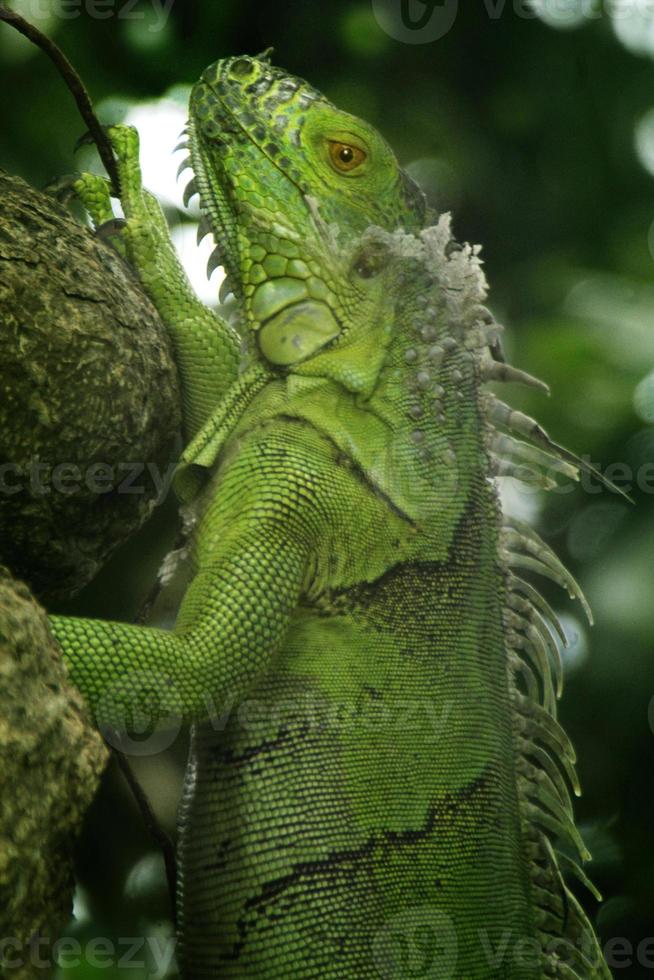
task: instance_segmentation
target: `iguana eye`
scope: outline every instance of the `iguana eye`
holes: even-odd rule
[[[357,168],[365,161],[367,154],[362,150],[356,146],[339,141],[329,141],[329,150],[330,160],[334,168],[340,172],[350,172]]]
[[[232,74],[241,77],[249,76],[254,69],[254,61],[248,57],[239,57],[232,64],[230,70]]]

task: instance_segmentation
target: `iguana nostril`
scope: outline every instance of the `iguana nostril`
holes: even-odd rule
[[[234,76],[241,78],[244,78],[250,76],[254,70],[255,66],[253,59],[246,57],[242,57],[235,60],[231,66],[230,73]]]

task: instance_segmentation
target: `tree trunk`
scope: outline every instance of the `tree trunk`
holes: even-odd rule
[[[0,559],[16,576],[28,582],[39,598],[68,597],[89,581],[116,546],[137,530],[149,515],[170,470],[171,453],[180,421],[180,402],[176,371],[165,327],[131,271],[113,248],[76,220],[51,197],[0,171]]]
[[[44,966],[52,957],[53,943],[71,916],[73,885],[71,849],[109,754],[99,734],[91,725],[80,694],[69,684],[58,646],[51,635],[45,615],[24,585],[13,580],[4,568],[0,573],[0,975],[17,980],[49,976]]]
[[[51,197],[0,171],[0,562],[12,571],[0,567],[0,974],[20,980],[50,975],[44,964],[52,957],[52,943],[70,918],[73,887],[71,848],[108,757],[104,743],[89,721],[79,694],[68,682],[61,655],[49,631],[46,615],[19,579],[25,579],[40,599],[70,596],[88,582],[115,547],[142,525],[162,492],[180,419],[180,401],[176,371],[165,327],[131,271],[114,249],[77,221]]]

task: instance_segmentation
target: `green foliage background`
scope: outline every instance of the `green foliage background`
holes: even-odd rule
[[[172,86],[192,83],[207,64],[223,56],[275,47],[275,62],[311,80],[337,103],[375,123],[421,180],[435,208],[453,210],[458,238],[482,242],[491,286],[491,306],[507,326],[505,343],[513,362],[550,382],[553,398],[516,396],[512,401],[535,413],[556,439],[602,466],[624,464],[614,477],[641,474],[633,508],[594,485],[530,504],[548,541],[581,579],[596,613],[596,626],[590,635],[573,608],[554,592],[551,598],[571,619],[573,642],[561,717],[577,748],[584,795],[576,809],[594,858],[592,873],[607,900],[594,910],[603,940],[624,936],[635,948],[614,958],[616,977],[649,977],[654,969],[654,940],[637,955],[635,946],[654,934],[653,722],[654,664],[654,385],[644,380],[654,369],[653,177],[644,164],[654,156],[646,122],[654,101],[654,47],[647,53],[647,27],[654,33],[654,13],[643,21],[641,54],[628,50],[616,35],[607,8],[573,26],[554,26],[505,4],[461,4],[452,30],[432,44],[408,45],[391,39],[375,22],[370,0],[291,0],[265,5],[252,0],[174,1],[163,31],[153,31],[152,3],[139,2],[127,17],[124,0],[40,2],[38,9],[52,13],[42,24],[58,41],[83,76],[96,102],[111,99],[114,105],[158,98]],[[77,936],[130,936],[165,928],[166,896],[153,845],[120,778],[113,772],[95,804],[79,855],[82,890]],[[73,146],[82,126],[71,99],[46,59],[0,24],[0,166],[39,185],[76,167]],[[74,605],[76,612],[132,617],[174,535],[173,506],[169,503]],[[164,824],[171,826],[185,744],[181,736],[167,756],[137,766]],[[13,5],[30,17],[37,0]],[[82,966],[66,976],[92,976],[96,972]],[[181,213],[170,213],[171,223],[186,220]]]

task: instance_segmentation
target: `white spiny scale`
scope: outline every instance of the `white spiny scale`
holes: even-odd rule
[[[484,381],[492,382],[519,383],[540,390],[549,396],[550,390],[548,385],[530,374],[503,362],[488,358],[482,360],[481,374]]]
[[[569,818],[573,818],[572,802],[569,790],[561,774],[557,777],[555,767],[551,770],[539,767],[529,760],[522,759],[521,771],[531,782],[545,788],[550,796],[554,798],[567,814]]]
[[[559,583],[571,597],[579,600],[591,626],[593,622],[592,612],[580,587],[572,575],[550,548],[529,525],[513,517],[507,517],[507,524],[501,531],[502,543],[508,554],[511,565],[517,565],[537,571],[536,562],[546,576]]]
[[[186,187],[183,194],[183,198],[184,206],[187,208],[191,199],[194,195],[199,193],[199,189],[195,177],[193,177],[189,182]]]
[[[507,595],[508,608],[523,617],[527,625],[526,636],[533,630],[537,633],[545,647],[549,656],[556,688],[557,699],[561,696],[563,688],[563,667],[560,650],[553,634],[555,630],[563,645],[567,647],[567,639],[558,621],[548,605],[533,588],[526,583],[521,583],[531,591],[521,595],[516,586],[517,578],[510,574],[509,579],[510,588]],[[544,609],[549,609],[550,615],[544,614]]]
[[[575,598],[580,601],[590,624],[593,623],[592,613],[578,585],[569,573],[563,574],[541,558],[517,552],[506,552],[506,558],[508,565],[512,568],[519,568],[533,572],[549,579],[567,591],[571,599]]]
[[[527,661],[517,654],[514,653],[509,656],[509,663],[514,673],[519,674],[523,677],[525,683],[528,696],[536,701],[538,697],[538,683],[535,675]]]
[[[489,420],[495,425],[507,428],[512,432],[538,443],[542,448],[590,474],[611,491],[620,495],[628,501],[633,502],[629,494],[613,483],[591,464],[562,447],[552,440],[545,430],[533,419],[521,412],[513,409],[491,394],[487,393],[486,404]]]
[[[187,157],[181,161],[178,167],[176,174],[176,179],[179,179],[182,173],[191,168],[191,161],[190,157]]]
[[[556,717],[557,711],[556,703],[559,689],[554,686],[554,679],[551,659],[548,654],[548,648],[542,636],[531,623],[527,622],[522,627],[524,636],[526,641],[524,649],[525,655],[534,663],[538,663],[542,670],[542,681],[545,703],[553,717]]]
[[[544,748],[536,743],[532,743],[524,754],[519,757],[518,768],[523,770],[530,766],[536,766],[548,775],[550,780],[556,787],[562,802],[569,798],[569,790],[561,768]],[[580,795],[577,791],[579,787],[577,778],[572,785],[575,795]]]
[[[223,264],[223,254],[219,246],[216,246],[210,254],[207,264],[207,278],[210,278],[214,271]]]
[[[535,760],[543,770],[549,772],[550,776],[560,770],[565,776],[577,797],[581,795],[579,780],[574,764],[559,748],[557,744],[547,741],[546,733],[540,732],[534,736],[522,737],[521,742],[521,756]],[[539,743],[544,740],[544,744]]]
[[[491,395],[489,404],[491,420],[495,423],[506,427],[520,434],[543,443],[549,447],[553,444],[544,429],[533,419],[496,398]]]
[[[190,145],[188,137],[188,130],[185,126],[181,131],[179,140],[173,150],[173,153],[183,149],[190,150]]]
[[[519,617],[515,617],[514,621],[509,617],[505,620],[507,627],[507,645],[514,651],[520,651],[520,659],[530,667],[542,686],[543,692],[543,700],[542,705],[553,718],[556,714],[556,697],[552,682],[551,669],[543,642],[535,643],[522,632],[517,632],[523,628]]]
[[[601,894],[592,881],[588,877],[580,866],[571,858],[563,852],[557,850],[557,857],[563,869],[567,869],[588,889],[598,902],[602,901]]]
[[[506,433],[493,430],[491,437],[490,444],[496,455],[504,459],[516,457],[519,461],[538,465],[577,482],[580,478],[578,467],[539,447],[515,438]]]
[[[500,476],[507,476],[516,479],[529,486],[535,486],[546,491],[554,489],[557,485],[555,480],[542,473],[537,470],[523,464],[516,464],[512,461],[498,456],[494,453],[490,453],[490,457],[493,465],[495,475]]]
[[[226,303],[229,297],[233,296],[233,288],[230,279],[226,275],[220,286],[219,293],[219,302],[222,304]]]
[[[480,303],[471,308],[470,315],[471,319],[487,324],[492,324],[498,327],[500,326],[496,321],[493,312],[485,305]]]
[[[546,622],[535,609],[531,609],[531,628],[537,632],[545,646],[550,658],[553,672],[553,676],[556,687],[556,693],[557,699],[561,697],[563,690],[563,664],[559,648],[551,631]]]
[[[534,803],[538,812],[533,813],[534,820],[547,829],[564,837],[574,846],[582,860],[588,860],[590,855],[579,832],[565,809],[552,794],[541,786],[532,782],[527,783],[529,797]]]
[[[535,642],[542,643],[546,652],[549,656],[554,681],[556,685],[556,697],[560,699],[563,688],[563,666],[560,652],[553,636],[545,621],[536,609],[528,605],[528,611],[524,614],[527,620],[526,635],[533,637]]]
[[[207,235],[212,233],[211,225],[208,217],[203,213],[200,218],[197,230],[197,235],[196,237],[197,243],[199,246],[201,242]]]
[[[517,593],[521,593],[534,607],[539,613],[543,619],[553,627],[560,640],[563,647],[569,647],[569,640],[557,616],[549,604],[537,590],[534,586],[514,574],[510,574],[508,579],[512,594],[515,599]]]
[[[535,738],[557,754],[556,758],[570,762],[573,766],[576,762],[576,753],[567,734],[556,720],[541,706],[517,693],[514,696],[515,707],[521,716],[523,734],[528,738]]]

